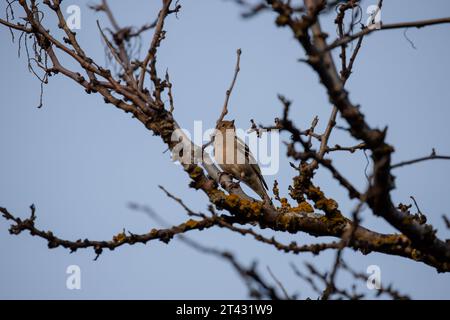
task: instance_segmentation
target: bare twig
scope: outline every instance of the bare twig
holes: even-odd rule
[[[399,168],[405,166],[414,164],[430,160],[450,160],[450,156],[440,155],[436,154],[436,151],[433,149],[431,154],[428,156],[420,157],[415,159],[404,161],[391,165],[391,169]]]
[[[221,114],[218,119],[216,123],[217,124],[219,124],[224,118],[228,113],[228,105],[230,97],[236,81],[238,73],[239,73],[240,69],[240,57],[242,52],[241,49],[237,49],[236,53],[237,55],[236,64],[232,81],[229,88],[226,92],[225,99],[222,110]]]
[[[405,22],[388,24],[381,24],[380,29],[372,28],[366,28],[359,32],[352,35],[348,35],[341,39],[336,40],[324,50],[331,50],[337,47],[341,46],[361,37],[369,34],[375,32],[383,30],[390,30],[408,28],[421,28],[427,26],[450,23],[450,17],[444,17],[446,18],[441,18],[409,22]]]
[[[286,289],[279,279],[276,277],[268,265],[267,268],[267,269],[270,275],[275,282],[282,291],[284,295],[287,300],[291,300],[291,298]]]
[[[176,235],[192,230],[200,230],[214,226],[215,224],[211,219],[195,220],[190,219],[184,223],[165,229],[153,229],[149,232],[144,234],[136,234],[129,232],[129,236],[122,232],[115,236],[110,240],[101,240],[103,241],[85,239],[83,240],[79,239],[75,241],[67,240],[62,239],[56,236],[50,231],[44,231],[35,227],[35,207],[31,205],[31,217],[24,220],[14,216],[5,208],[0,207],[0,211],[6,220],[11,220],[15,223],[9,229],[9,233],[17,235],[24,231],[29,231],[32,236],[35,236],[46,240],[50,249],[60,247],[68,249],[73,253],[79,249],[93,248],[96,254],[96,260],[105,249],[113,250],[125,244],[133,245],[137,243],[145,244],[150,241],[157,240],[167,243]]]
[[[198,251],[203,253],[213,255],[224,259],[229,262],[242,278],[247,285],[249,289],[250,296],[257,299],[261,299],[268,298],[274,300],[281,300],[282,298],[278,294],[276,290],[272,285],[268,284],[258,272],[255,263],[249,269],[240,264],[232,253],[228,251],[223,251],[205,246],[185,237],[181,240],[186,244]]]

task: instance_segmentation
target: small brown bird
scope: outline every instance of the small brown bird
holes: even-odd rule
[[[249,147],[236,135],[236,129],[234,124],[234,120],[230,121],[222,121],[217,124],[216,131],[214,138],[214,156],[221,169],[226,173],[229,174],[238,181],[242,181],[258,194],[265,201],[272,202],[266,191],[268,188],[266,183],[261,173],[261,170],[255,159],[250,151]]]

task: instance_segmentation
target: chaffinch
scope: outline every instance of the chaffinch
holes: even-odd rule
[[[222,121],[217,124],[214,139],[214,157],[220,168],[226,173],[230,175],[237,180],[243,182],[253,190],[265,201],[271,202],[266,190],[268,189],[267,185],[261,173],[261,170],[249,148],[236,134],[236,129],[234,124],[234,120],[230,121]]]

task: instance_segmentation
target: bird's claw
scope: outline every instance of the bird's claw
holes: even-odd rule
[[[222,184],[221,180],[223,175],[227,175],[227,173],[226,172],[222,172],[222,171],[218,173],[218,180],[219,184]]]
[[[240,187],[239,182],[231,182],[229,186],[230,186],[230,190],[231,189],[239,188]]]
[[[232,189],[238,188],[240,187],[239,182],[235,182],[231,181],[229,184],[229,188]],[[219,172],[218,174],[218,178],[219,184],[223,185],[222,184],[222,176],[225,175],[229,175],[228,173],[224,172]]]

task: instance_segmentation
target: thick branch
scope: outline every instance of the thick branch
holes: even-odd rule
[[[381,216],[410,239],[416,248],[428,252],[443,263],[450,263],[450,245],[436,237],[435,232],[431,226],[421,225],[415,221],[411,221],[404,213],[398,211],[392,202],[390,195],[393,178],[390,173],[390,164],[393,148],[385,142],[385,131],[370,128],[359,108],[351,103],[347,92],[344,88],[344,84],[337,71],[332,57],[329,51],[325,49],[325,36],[321,29],[317,16],[322,7],[322,1],[305,1],[305,5],[308,9],[308,14],[300,21],[293,19],[290,11],[282,1],[268,0],[274,11],[278,13],[277,21],[279,25],[287,26],[291,29],[308,56],[308,62],[317,73],[322,83],[327,90],[330,101],[340,112],[349,125],[351,134],[357,139],[362,139],[371,151],[374,164],[374,182],[368,191],[367,202],[375,214]],[[312,42],[308,32],[310,26],[316,42]]]

